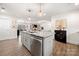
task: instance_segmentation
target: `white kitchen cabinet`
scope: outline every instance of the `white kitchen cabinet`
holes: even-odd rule
[[[50,37],[44,38],[43,45],[44,43],[43,50],[44,56],[51,56],[53,53],[53,36],[48,36]]]
[[[30,51],[33,56],[48,56],[52,55],[53,51],[53,36],[51,35],[47,35],[47,33],[43,34],[42,32],[43,35],[38,36],[40,35],[38,33],[38,35],[34,33],[35,34],[31,33],[28,33],[23,31],[22,33],[21,31],[21,36],[22,44]],[[46,35],[48,36],[45,36]]]
[[[25,34],[27,33],[21,32],[21,40],[23,45],[30,51],[31,50],[30,43],[31,40],[30,35]]]

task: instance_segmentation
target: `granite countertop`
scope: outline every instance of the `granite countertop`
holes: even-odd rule
[[[53,36],[53,33],[50,31],[48,31],[44,32],[46,31],[40,32],[35,32],[33,33],[25,31],[21,31],[25,33],[26,33],[37,36],[45,38],[51,36]]]

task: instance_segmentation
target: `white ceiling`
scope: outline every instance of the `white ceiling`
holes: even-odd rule
[[[46,20],[50,20],[52,16],[60,14],[69,12],[74,11],[78,11],[79,10],[79,6],[75,6],[74,3],[46,3],[42,4],[43,9],[44,11],[47,15],[42,17],[38,17],[37,14],[37,13],[39,9],[39,3],[34,3],[36,4],[32,3],[0,3],[0,8],[1,6],[5,8],[6,12],[7,13],[2,13],[0,10],[0,14],[4,14],[9,15],[20,18],[25,18],[26,19],[28,15],[28,14],[27,10],[30,9],[32,10],[31,15],[32,18],[38,20],[42,20],[40,19]]]

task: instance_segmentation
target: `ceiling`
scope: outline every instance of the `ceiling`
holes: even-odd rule
[[[78,11],[79,10],[79,6],[75,6],[74,3],[46,3],[42,4],[43,11],[46,13],[46,16],[39,17],[37,14],[39,9],[39,5],[41,4],[37,3],[33,4],[35,3],[0,3],[0,7],[4,7],[6,11],[7,12],[3,13],[0,11],[0,14],[10,15],[14,17],[22,18],[26,19],[28,15],[29,15],[27,11],[30,9],[31,9],[31,16],[30,14],[31,18],[38,20],[43,20],[41,19],[46,20],[50,20],[52,16],[60,14],[69,12],[74,11]]]

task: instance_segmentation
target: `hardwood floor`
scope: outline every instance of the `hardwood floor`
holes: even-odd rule
[[[19,43],[17,39],[12,39],[10,40],[6,40],[0,41],[0,56],[31,56],[31,54],[29,52],[23,45],[19,44]],[[70,43],[65,44],[57,41],[55,41],[54,44],[53,55],[56,56],[79,56],[79,45],[70,44]]]
[[[55,56],[65,56],[66,52],[66,44],[56,41],[54,41],[54,45],[53,54]]]
[[[0,56],[31,56],[31,55],[28,51],[24,46],[20,45],[17,39],[13,39],[9,40],[6,40],[0,41]]]
[[[79,56],[79,45],[76,45],[68,43],[66,47],[67,47],[67,50],[66,55],[69,56]]]
[[[79,56],[79,45],[70,44],[70,43],[65,44],[57,41],[56,40],[54,44],[53,55],[56,56]]]

